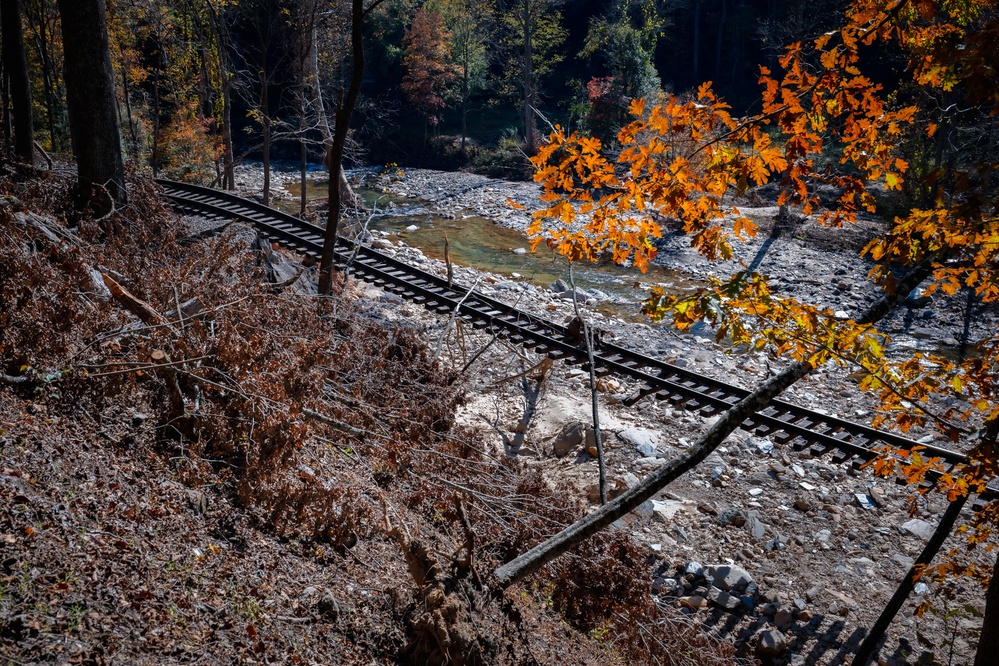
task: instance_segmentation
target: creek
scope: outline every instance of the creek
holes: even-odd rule
[[[450,258],[454,264],[519,280],[526,280],[540,287],[546,287],[559,279],[568,284],[568,263],[563,257],[556,255],[542,244],[532,253],[528,237],[486,218],[470,214],[458,215],[453,219],[432,214],[420,199],[386,195],[380,192],[361,189],[359,193],[369,208],[378,210],[369,223],[369,232],[383,232],[391,240],[397,239],[421,250],[427,257],[443,260],[446,233]],[[640,305],[652,286],[660,285],[674,292],[687,292],[699,286],[690,276],[659,266],[650,266],[646,273],[605,260],[597,263],[581,262],[574,265],[573,274],[577,288],[597,296],[597,303],[590,306],[608,316],[617,316],[627,321],[649,322],[640,312]],[[307,199],[326,199],[328,180],[315,179],[307,182]],[[286,188],[294,198],[294,202],[280,202],[285,209],[297,215],[301,186],[298,182],[286,184]]]

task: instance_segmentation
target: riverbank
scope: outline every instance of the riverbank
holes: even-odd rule
[[[661,600],[678,605],[753,654],[761,642],[777,646],[768,659],[777,664],[839,664],[855,649],[925,540],[946,502],[933,495],[917,502],[915,516],[909,514],[909,489],[880,481],[852,467],[794,451],[769,438],[738,430],[716,453],[620,526],[655,561],[655,588]],[[449,368],[463,369],[471,394],[458,419],[483,435],[496,455],[510,455],[543,472],[553,485],[567,484],[578,497],[595,507],[596,463],[585,434],[591,419],[587,374],[557,363],[549,372],[522,375],[542,358],[492,341],[487,333],[449,328],[447,322],[374,287],[357,286],[373,317],[417,328]],[[766,222],[774,207],[756,206],[752,212],[761,224],[761,237],[739,248],[739,258],[774,272],[790,294],[829,299],[830,307],[842,308],[874,296],[861,278],[867,268],[856,251],[878,227],[872,219],[848,230],[826,230],[807,220],[777,234]],[[627,408],[620,401],[638,387],[626,380],[611,378],[600,382],[599,405],[611,490],[625,489],[697,438],[713,420],[649,398]],[[762,353],[728,354],[703,327],[689,334],[603,314],[598,299],[587,300],[587,316],[607,339],[733,384],[755,387],[780,367]],[[426,209],[427,214],[479,224],[486,218],[516,228],[527,224],[522,213],[499,210],[495,198],[519,197],[525,205],[538,195],[535,186],[460,174],[408,170],[379,178],[374,183],[393,198]],[[956,655],[968,655],[973,650],[975,623],[969,618],[911,617],[916,604],[931,598],[944,605],[939,588],[920,587],[890,631],[885,664],[909,664],[920,651],[931,655],[954,641]],[[456,281],[562,323],[573,316],[573,303],[564,293],[514,277],[468,267],[454,267]],[[784,394],[793,402],[862,422],[870,420],[874,402],[843,369],[822,368]],[[923,343],[912,331],[921,330],[934,343],[963,317],[958,303],[940,301],[908,308],[887,323],[897,339]],[[385,252],[443,277],[447,266],[407,242],[405,233],[379,232],[372,243]],[[690,252],[680,236],[670,236],[658,261],[701,280],[713,269]],[[710,563],[731,563],[747,573],[749,581],[726,588],[711,578]],[[916,430],[908,435],[925,443],[948,444],[935,433]],[[980,596],[966,591],[963,601],[980,606]],[[976,321],[971,329],[979,331],[988,322]]]

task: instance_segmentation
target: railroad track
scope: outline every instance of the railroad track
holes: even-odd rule
[[[348,270],[352,275],[443,315],[458,310],[458,316],[475,327],[489,329],[511,341],[556,359],[586,366],[588,362],[586,350],[577,345],[567,328],[499,301],[457,285],[448,285],[447,281],[370,248],[339,238],[334,259],[341,269],[348,265],[348,258],[356,252]],[[836,463],[851,463],[857,466],[876,457],[875,448],[885,445],[907,450],[918,444],[904,437],[825,414],[778,399],[743,423],[742,428],[815,456],[828,456]],[[593,357],[598,372],[616,374],[640,381],[643,387],[625,403],[630,405],[650,395],[708,416],[722,412],[751,392],[610,343],[599,342]],[[319,258],[322,247],[322,229],[293,216],[224,191],[165,180],[157,180],[177,209],[197,214],[239,219],[254,225],[261,234],[293,250]],[[924,455],[940,457],[950,466],[966,461],[962,453],[924,444]]]

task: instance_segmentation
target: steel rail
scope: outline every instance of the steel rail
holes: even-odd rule
[[[586,351],[574,340],[567,328],[482,294],[467,289],[380,252],[340,237],[335,250],[335,262],[342,270],[356,251],[348,272],[361,279],[443,315],[459,309],[458,316],[478,328],[488,328],[512,342],[559,359],[586,366],[588,362]],[[876,457],[881,445],[906,450],[921,446],[923,455],[942,459],[950,467],[967,461],[963,453],[936,446],[922,445],[905,437],[816,411],[777,398],[742,424],[743,429],[771,437],[782,444],[820,456],[830,454],[835,462],[851,462],[855,467]],[[600,341],[593,353],[598,371],[630,377],[642,382],[643,388],[625,403],[632,404],[648,394],[709,416],[721,412],[748,395],[750,391],[644,355],[631,349]],[[293,250],[319,258],[324,234],[320,227],[264,205],[224,191],[161,179],[157,181],[177,208],[195,213],[237,218],[253,225],[260,233]]]

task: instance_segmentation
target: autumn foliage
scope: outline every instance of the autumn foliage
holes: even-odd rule
[[[436,126],[439,120],[438,114],[446,105],[445,92],[458,80],[458,70],[451,62],[448,33],[441,13],[421,6],[415,13],[404,39],[405,53],[403,64],[406,69],[406,74],[402,82],[402,88],[407,98],[430,125]]]
[[[999,75],[994,67],[994,46],[999,36],[999,11],[994,1],[950,2],[894,0],[854,0],[839,29],[786,48],[777,73],[760,67],[761,112],[737,119],[706,82],[691,96],[672,95],[653,107],[638,99],[631,102],[632,121],[618,131],[619,153],[611,156],[597,139],[556,128],[534,161],[548,207],[536,213],[529,233],[574,261],[608,256],[644,269],[656,255],[656,242],[667,220],[681,225],[693,247],[709,259],[731,259],[732,243],[756,234],[756,226],[729,201],[754,186],[777,182],[782,187],[778,205],[796,207],[827,225],[847,224],[876,209],[875,191],[900,191],[908,173],[907,143],[920,134],[932,140],[942,129],[936,100],[943,95],[974,110],[975,129],[986,143],[999,134]],[[764,275],[741,271],[688,297],[656,290],[644,306],[653,318],[669,317],[682,330],[704,319],[714,325],[718,338],[818,366],[829,361],[863,370],[862,388],[879,393],[881,410],[876,422],[906,431],[914,425],[933,424],[972,453],[968,467],[951,470],[915,451],[894,452],[906,461],[898,467],[893,456],[877,470],[939,487],[951,497],[980,490],[997,473],[996,436],[999,425],[999,335],[980,340],[977,353],[960,362],[921,352],[900,360],[886,352],[891,338],[871,324],[836,317],[831,310],[774,295]],[[890,294],[900,275],[916,269],[928,271],[924,292],[950,295],[969,290],[986,305],[999,301],[999,225],[995,150],[956,154],[919,169],[926,205],[912,205],[866,247],[863,254],[875,263],[870,278]],[[865,56],[877,48],[898,50],[908,58],[909,82],[891,96],[863,72]],[[996,509],[979,513],[971,543],[983,542],[995,523]],[[839,195],[834,205],[822,210],[815,192],[819,186],[833,186]]]

